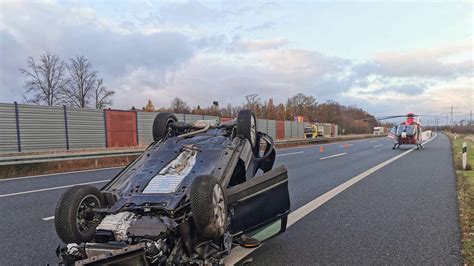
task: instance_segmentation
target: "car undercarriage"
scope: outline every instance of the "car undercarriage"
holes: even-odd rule
[[[75,186],[62,195],[56,208],[55,225],[59,238],[68,245],[57,248],[57,254],[63,264],[128,264],[151,265],[188,264],[220,264],[225,256],[229,254],[235,244],[253,248],[262,241],[285,231],[290,206],[287,169],[283,166],[273,168],[276,154],[271,137],[257,130],[255,114],[248,110],[242,110],[236,120],[221,124],[210,121],[198,121],[192,124],[180,122],[170,113],[158,113],[153,125],[153,143],[135,160],[126,167],[101,189],[89,186]],[[265,230],[265,236],[258,234]],[[241,241],[246,238],[252,241]]]

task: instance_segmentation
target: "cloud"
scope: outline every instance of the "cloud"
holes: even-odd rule
[[[217,23],[226,23],[229,18],[242,16],[250,12],[252,8],[237,2],[217,4],[218,3],[204,3],[188,0],[189,1],[169,2],[171,1],[152,2],[146,1],[142,8],[133,1],[124,3],[126,11],[130,13],[133,18],[141,24],[136,27],[148,26],[152,25],[162,27],[186,27],[194,29],[199,28],[204,28]]]
[[[152,99],[156,99],[156,105],[168,106],[172,98],[178,95],[191,104],[205,106],[210,104],[213,99],[223,103],[242,104],[245,95],[256,93],[265,99],[272,98],[277,102],[285,102],[287,97],[300,92],[315,95],[318,100],[322,95],[332,97],[338,93],[347,89],[350,82],[347,77],[341,77],[334,73],[347,66],[349,61],[334,57],[328,57],[318,53],[302,50],[287,50],[281,51],[276,50],[258,54],[253,53],[237,57],[222,57],[212,54],[200,53],[172,75],[166,84],[153,93]],[[163,94],[162,90],[173,93]]]
[[[472,83],[460,82],[473,76],[473,64],[470,56],[472,41],[410,51],[381,51],[365,62],[356,62],[350,59],[332,56],[310,49],[295,48],[292,40],[276,35],[260,35],[253,37],[261,31],[276,28],[274,22],[229,23],[229,18],[236,17],[240,14],[255,15],[247,6],[228,4],[205,4],[189,1],[157,4],[121,4],[118,9],[125,8],[123,19],[115,20],[103,16],[94,8],[80,5],[49,3],[3,3],[0,21],[0,49],[2,56],[0,63],[1,102],[20,99],[23,91],[19,68],[24,67],[27,56],[37,57],[45,51],[50,51],[65,59],[78,55],[83,55],[91,60],[108,87],[116,91],[114,107],[119,108],[142,107],[149,98],[158,106],[169,106],[170,101],[177,96],[181,97],[191,105],[208,105],[214,100],[224,103],[241,104],[246,94],[257,93],[264,99],[272,98],[277,102],[285,102],[286,98],[300,92],[313,95],[320,102],[330,99],[337,100],[344,104],[353,104],[381,113],[392,108],[401,112],[425,110],[429,112],[430,98],[444,95],[455,101],[463,100],[456,95],[452,95],[456,88],[472,88]],[[274,3],[264,3],[260,10],[280,8]],[[225,25],[234,30],[225,31]]]
[[[281,8],[281,5],[275,2],[264,2],[258,7],[257,12],[258,13],[264,12],[265,11],[272,10],[276,9]]]
[[[212,23],[217,21],[223,18],[227,13],[222,10],[214,9],[200,3],[196,1],[187,1],[183,2],[168,2],[158,7],[152,15],[156,18],[156,22],[169,24],[176,25],[192,25],[207,23]]]
[[[272,50],[282,48],[288,45],[289,41],[285,38],[257,39],[244,40],[238,35],[231,38],[224,34],[214,34],[195,39],[194,43],[199,49],[207,52],[222,53],[232,54],[235,53],[249,53],[262,52],[266,50]]]
[[[19,68],[24,67],[21,63],[25,62],[26,58],[24,58],[22,53],[17,49],[20,45],[10,33],[4,31],[0,31],[0,47],[2,58],[0,61],[0,87],[1,93],[0,99],[4,102],[6,98],[9,101],[14,101],[18,99],[20,94],[21,96],[23,90],[22,85],[22,81],[19,77]]]
[[[274,22],[268,21],[261,24],[249,27],[248,27],[244,30],[249,31],[259,31],[264,30],[273,29],[275,28],[277,24]]]
[[[333,73],[341,71],[351,63],[351,61],[337,57],[323,55],[323,54],[315,51],[300,49],[287,49],[283,50],[278,50],[263,52],[259,58],[263,62],[273,69],[278,69],[282,72],[289,72],[292,74],[308,74],[318,76],[329,73]]]
[[[288,40],[285,38],[274,38],[276,39],[254,40],[245,41],[239,40],[234,40],[230,45],[231,49],[230,47],[229,51],[244,52],[256,52],[264,50],[276,49],[284,46],[288,44]]]
[[[373,61],[361,64],[355,68],[357,72],[362,75],[373,74],[377,74],[387,76],[404,77],[453,78],[466,75],[472,75],[474,72],[474,63],[472,58],[466,60],[465,56],[453,62],[446,62],[445,59],[459,55],[464,55],[471,53],[473,45],[472,39],[467,42],[435,47],[426,49],[404,52],[381,52],[375,55]]]
[[[132,76],[144,69],[153,76],[157,87],[163,83],[167,74],[178,69],[196,53],[195,41],[180,32],[160,32],[151,34],[135,33],[126,33],[115,30],[102,20],[95,22],[93,10],[70,11],[55,5],[31,5],[18,6],[19,4],[11,6],[0,19],[0,35],[1,39],[0,48],[6,56],[0,63],[2,94],[7,96],[8,100],[20,98],[23,91],[22,84],[22,77],[17,69],[25,67],[27,56],[38,58],[41,53],[48,51],[55,53],[61,58],[66,60],[77,55],[83,55],[91,61],[94,67],[104,79],[109,88],[115,89],[116,80],[120,80],[124,76]],[[122,94],[118,90],[116,94]]]
[[[363,94],[372,94],[374,95],[389,94],[393,93],[408,96],[417,96],[422,94],[426,91],[427,87],[425,84],[405,83],[406,84],[389,85],[378,89],[372,90],[368,92],[360,92]]]

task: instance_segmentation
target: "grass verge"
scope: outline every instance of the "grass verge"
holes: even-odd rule
[[[460,223],[462,232],[461,239],[461,251],[464,259],[464,263],[468,265],[474,265],[474,172],[471,167],[474,166],[474,135],[458,135],[456,140],[451,136],[454,164],[457,176],[458,201],[460,214]],[[468,161],[468,165],[467,170],[462,170],[462,143],[467,141]]]

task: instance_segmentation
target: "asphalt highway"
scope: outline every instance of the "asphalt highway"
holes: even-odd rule
[[[255,265],[274,264],[281,265],[294,264],[460,264],[460,234],[456,201],[455,179],[449,141],[446,136],[440,134],[425,145],[425,150],[408,151],[412,147],[403,147],[399,150],[391,150],[392,142],[386,138],[368,139],[323,145],[324,151],[320,151],[320,145],[277,150],[277,165],[284,164],[289,170],[289,185],[293,223],[285,233],[266,242],[259,249],[247,251],[246,256],[233,256],[238,260]],[[40,176],[0,181],[0,265],[25,264],[53,264],[57,262],[54,251],[60,242],[55,233],[53,221],[54,209],[59,197],[69,186],[86,183],[99,187],[114,176],[120,168],[108,169]],[[346,184],[357,176],[363,178],[323,203],[318,207],[302,216],[297,214],[318,199]]]

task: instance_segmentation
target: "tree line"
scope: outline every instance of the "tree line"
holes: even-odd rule
[[[25,78],[25,93],[24,98],[26,102],[51,106],[56,105],[64,105],[83,108],[90,107],[102,109],[110,106],[115,92],[104,85],[104,81],[100,78],[89,60],[83,56],[76,56],[64,62],[56,55],[46,52],[40,55],[39,60],[35,61],[32,57],[28,57],[26,68],[19,69]],[[244,103],[236,106],[228,104],[222,108],[217,101],[212,102],[210,106],[204,107],[198,105],[192,108],[179,97],[174,98],[169,108],[163,107],[155,109],[151,100],[142,108],[146,111],[168,111],[177,113],[220,116],[221,117],[236,117],[239,111],[243,109],[250,109],[254,111],[258,118],[278,120],[293,120],[297,117],[303,117],[305,122],[317,122],[338,124],[345,134],[370,133],[378,123],[373,116],[364,110],[355,106],[348,106],[342,105],[335,101],[329,101],[319,104],[313,96],[299,93],[287,99],[285,103],[274,103],[273,99],[262,100],[260,96],[256,94],[246,95]]]
[[[93,70],[93,66],[89,60],[83,56],[77,56],[70,58],[67,62],[62,60],[56,55],[46,52],[41,54],[38,61],[28,56],[26,68],[19,69],[25,80],[24,85],[26,90],[24,95],[24,99],[27,103],[31,103],[51,106],[58,105],[64,105],[83,108],[88,107],[99,109],[106,108],[112,104],[112,98],[115,93],[113,90],[109,90],[104,84],[103,79],[99,78],[97,71]]]
[[[254,111],[257,117],[262,119],[283,120],[288,120],[293,121],[298,116],[303,117],[305,122],[314,123],[314,122],[327,123],[331,123],[339,125],[340,129],[344,129],[344,134],[350,134],[373,133],[373,127],[379,125],[375,117],[359,107],[342,105],[335,101],[329,101],[319,104],[313,96],[299,93],[287,99],[285,103],[274,103],[273,99],[263,100],[256,94],[252,94],[245,96],[245,103],[233,107],[230,103],[221,108],[218,102],[213,102],[209,107],[202,107],[199,105],[191,108],[185,101],[178,97],[174,98],[169,107],[155,108],[150,100],[143,109],[145,111],[153,111],[182,113],[187,114],[210,115],[224,117],[236,117],[239,111],[243,109],[250,109]]]

